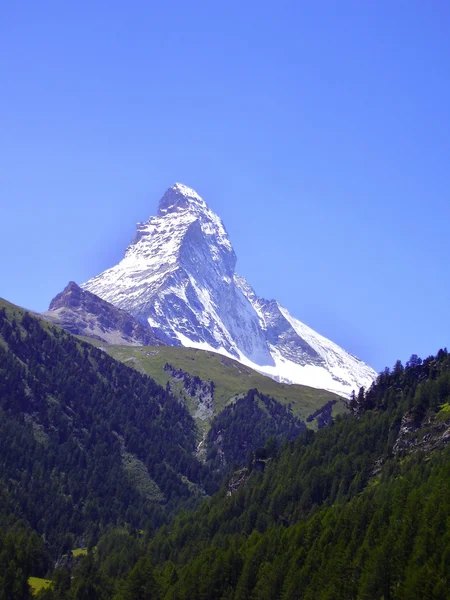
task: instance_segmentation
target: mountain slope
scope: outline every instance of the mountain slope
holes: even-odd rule
[[[85,342],[52,324],[0,299],[0,499],[0,524],[11,517],[24,519],[32,529],[45,536],[53,556],[96,539],[107,527],[128,525],[140,530],[160,525],[182,507],[196,505],[202,497],[215,491],[232,463],[245,464],[254,451],[274,435],[279,441],[295,438],[306,426],[287,406],[254,390],[245,394],[253,381],[266,380],[274,388],[284,389],[282,385],[249,370],[236,362],[224,369],[246,371],[240,399],[221,416],[211,411],[212,435],[205,441],[203,454],[198,452],[199,431],[186,406],[185,396],[180,397],[177,386],[161,386],[151,378],[115,360],[103,350]],[[186,396],[192,394],[205,409],[215,390],[215,385],[166,364],[161,370],[172,381],[188,381]],[[308,411],[339,399],[328,392],[313,390],[300,390],[299,406]],[[119,346],[114,348],[145,354],[181,350],[205,356],[205,352],[180,348]],[[216,359],[231,362],[228,358],[215,354]],[[220,450],[224,460],[215,459]]]
[[[186,514],[173,522],[169,535],[165,527],[150,543],[150,553],[162,586],[161,597],[182,600],[202,598],[311,599],[387,598],[400,600],[430,598],[444,600],[450,598],[450,572],[448,568],[450,531],[450,354],[442,349],[437,355],[403,367],[397,364],[393,371],[380,375],[375,385],[355,404],[359,416],[342,419],[317,433],[307,432],[280,452],[270,453],[264,473],[252,467],[240,471],[240,478],[193,514]],[[435,425],[435,446],[412,445],[398,454],[396,447],[398,439],[403,436],[402,417],[411,413],[423,440],[430,438],[430,423]],[[163,575],[169,567],[177,574],[169,582]]]
[[[0,494],[6,497],[12,514],[26,520],[35,531],[45,536],[55,555],[69,544],[85,545],[89,538],[95,539],[107,526],[128,524],[139,529],[160,524],[176,509],[201,498],[203,489],[210,491],[215,487],[206,468],[196,457],[196,425],[184,405],[149,378],[112,359],[104,352],[0,299]]]
[[[332,411],[334,416],[348,411],[341,398],[330,392],[300,385],[279,383],[234,360],[217,353],[190,348],[168,346],[154,347],[136,347],[109,345],[103,347],[111,356],[140,371],[149,375],[164,387],[169,386],[174,395],[185,399],[193,416],[202,421],[209,421],[213,415],[219,414],[231,401],[255,388],[264,395],[272,397],[282,404],[290,406],[294,415],[305,421],[314,413],[322,408],[329,402],[333,403]],[[210,412],[199,412],[200,404],[198,394],[195,398],[187,392],[183,374],[188,374],[193,378],[197,378],[202,382],[212,382],[214,386]]]
[[[450,409],[450,356],[445,349],[423,361],[411,360],[404,369],[398,362],[393,371],[386,370],[368,392],[351,401],[356,415],[338,419],[332,426],[315,433],[307,430],[294,442],[278,446],[273,439],[255,452],[254,458],[232,476],[226,486],[194,512],[185,512],[160,529],[147,541],[122,530],[110,531],[100,540],[96,550],[68,579],[70,587],[67,593],[45,596],[51,600],[70,600],[78,589],[110,589],[109,595],[91,597],[134,599],[211,600],[373,600],[450,600]],[[416,425],[413,444],[396,451],[397,439],[405,437],[403,417],[409,413]],[[425,447],[422,442],[429,440],[431,424],[435,426],[435,445]],[[256,409],[255,405],[243,407],[245,414]],[[260,409],[269,407],[255,398]],[[232,419],[232,414],[224,414],[225,420]],[[220,431],[210,431],[217,438]]]
[[[74,282],[70,282],[65,289],[52,300],[48,311],[40,314],[43,318],[62,327],[71,333],[104,341],[108,343],[138,345],[158,345],[162,343],[147,324],[140,323],[129,314],[91,293],[81,288]]]
[[[351,390],[369,386],[377,375],[369,366],[295,319],[275,301],[268,301],[258,297],[246,281],[235,273],[236,257],[226,231],[219,217],[212,212],[201,197],[193,190],[179,183],[168,190],[160,201],[158,215],[139,225],[136,234],[120,263],[86,282],[82,287],[130,313],[143,323],[148,323],[165,343],[216,351],[233,358],[278,380],[330,390],[341,395],[350,396]]]

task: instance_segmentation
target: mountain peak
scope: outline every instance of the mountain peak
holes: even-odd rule
[[[236,256],[222,221],[206,204],[197,192],[181,183],[176,183],[166,191],[159,204],[158,216],[138,225],[137,232],[122,261],[84,284],[83,288],[133,315],[136,319],[153,328],[172,345],[184,345],[219,352],[276,379],[329,390],[349,397],[352,390],[370,386],[376,375],[374,371],[325,338],[294,318],[277,302],[258,297],[249,284],[235,274]]]
[[[158,216],[163,216],[168,213],[177,212],[181,210],[192,209],[207,209],[206,203],[196,191],[181,183],[178,182],[168,189],[159,202],[158,212]]]
[[[82,335],[115,344],[138,345],[161,345],[162,342],[148,324],[138,322],[132,315],[102,299],[89,291],[81,288],[75,282],[71,281],[62,292],[51,301],[49,310],[40,315],[45,319],[62,327],[75,335]]]
[[[70,281],[63,291],[56,296],[50,303],[49,310],[56,310],[64,306],[71,305],[75,305],[79,304],[82,295],[86,294],[74,281]]]

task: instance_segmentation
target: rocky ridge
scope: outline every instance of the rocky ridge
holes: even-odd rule
[[[74,282],[70,282],[63,291],[52,300],[48,311],[40,314],[44,319],[60,326],[72,334],[88,337],[114,344],[121,344],[158,346],[162,343],[147,324],[139,322],[131,315],[88,291],[81,288]]]

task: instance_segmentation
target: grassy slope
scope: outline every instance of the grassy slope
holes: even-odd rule
[[[36,594],[43,589],[50,587],[53,581],[45,579],[36,577],[29,577],[28,582],[34,596]]]
[[[181,347],[149,347],[111,346],[103,345],[106,351],[112,356],[130,366],[153,377],[159,384],[164,386],[171,378],[169,374],[164,371],[164,365],[168,363],[204,380],[213,380],[216,386],[214,402],[214,413],[219,413],[231,400],[255,387],[262,393],[273,397],[283,404],[291,403],[294,414],[303,419],[332,399],[339,400],[333,409],[333,414],[344,413],[346,409],[341,399],[333,393],[304,386],[284,384],[276,382],[270,378],[262,375],[238,362],[213,352]],[[183,396],[182,386],[178,386],[177,392]]]

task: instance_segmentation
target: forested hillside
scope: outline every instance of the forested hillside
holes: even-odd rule
[[[269,397],[265,396],[255,389],[249,391],[245,396],[230,404],[213,419],[205,441],[206,458],[207,464],[217,469],[229,466],[244,466],[253,456],[257,450],[262,449],[269,438],[277,446],[284,440],[291,440],[297,438],[306,428],[306,424],[292,414],[292,410]]]
[[[112,359],[105,353],[5,303],[0,310],[0,438],[1,484],[13,514],[26,520],[30,527],[44,537],[54,556],[74,547],[96,542],[101,532],[112,525],[127,525],[150,531],[165,522],[169,515],[183,503],[194,504],[206,492],[214,491],[217,485],[195,455],[196,441],[195,423],[185,407],[151,379],[132,370]]]
[[[359,390],[350,401],[351,412],[316,433],[308,429],[285,407],[253,389],[214,418],[205,445],[205,464],[195,457],[197,429],[184,404],[149,378],[113,360],[106,354],[4,302],[0,310],[0,599],[29,598],[28,576],[47,577],[50,582],[36,597],[55,600],[164,598],[168,600],[223,599],[323,599],[446,599],[450,597],[450,358],[446,349],[423,361],[416,356],[383,372],[369,390]],[[204,495],[216,490],[225,465],[241,467],[211,499]],[[87,546],[87,556],[71,558],[71,548]]]
[[[195,508],[204,498],[218,490],[224,475],[234,462],[245,463],[256,449],[275,433],[279,439],[296,436],[305,426],[274,399],[257,400],[270,406],[270,410],[259,410],[253,435],[248,437],[248,418],[219,421],[227,460],[219,461],[210,455],[202,461],[197,456],[199,431],[183,400],[172,395],[168,387],[164,388],[147,376],[129,368],[98,349],[4,301],[0,301],[0,562],[3,566],[0,582],[8,598],[26,597],[28,575],[42,576],[51,571],[56,559],[70,555],[73,548],[96,547],[101,535],[112,528],[137,532],[146,539],[161,525],[170,521],[181,508]],[[245,405],[245,398],[236,405]],[[211,455],[212,442],[207,446]],[[237,416],[246,417],[238,410]]]
[[[235,492],[226,487],[195,512],[186,512],[169,525],[164,525],[148,542],[122,531],[110,532],[101,539],[97,549],[75,571],[71,587],[66,596],[45,592],[47,598],[82,598],[78,591],[86,583],[95,598],[237,599],[386,599],[446,599],[450,597],[450,448],[446,443],[450,436],[450,357],[444,350],[422,362],[414,356],[405,369],[398,362],[393,371],[385,371],[368,392],[362,390],[353,402],[354,416],[337,419],[334,425],[315,433],[308,430],[292,443],[285,442],[280,450],[273,443],[267,448],[265,473],[249,465],[247,477]],[[405,432],[405,414],[409,424],[414,415],[416,428]],[[398,441],[408,435],[412,443],[399,447]]]

